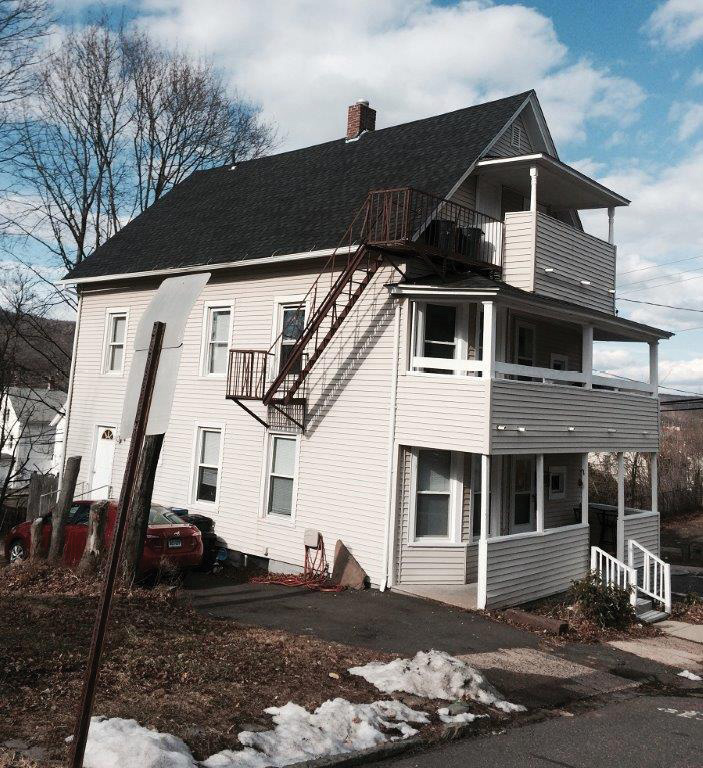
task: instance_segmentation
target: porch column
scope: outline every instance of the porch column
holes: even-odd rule
[[[587,452],[582,455],[582,462],[581,477],[582,481],[581,494],[581,521],[584,525],[589,523],[589,464],[588,459],[589,455]]]
[[[615,241],[614,238],[614,219],[615,211],[614,207],[608,207],[608,240],[609,244],[613,245]]]
[[[588,390],[592,388],[593,358],[593,325],[583,326],[582,339],[582,371],[586,377],[585,386]]]
[[[653,452],[650,457],[650,471],[651,493],[651,511],[657,513],[658,513],[658,453]]]
[[[652,397],[658,397],[658,341],[649,342],[649,380],[652,390]]]
[[[490,487],[490,456],[485,454],[481,456],[481,497],[480,520],[480,536],[478,546],[478,568],[477,591],[477,608],[481,610],[486,608],[487,594],[487,542],[489,531]]]
[[[483,337],[482,341],[483,351],[483,376],[490,379],[494,377],[495,370],[496,346],[497,324],[497,315],[495,303],[491,301],[482,301],[483,309]]]
[[[617,482],[617,518],[616,555],[618,559],[624,562],[625,556],[625,527],[624,523],[625,513],[625,484],[624,453],[618,451],[617,458],[617,465],[618,469]]]
[[[537,189],[538,169],[535,165],[530,168],[531,191],[530,202],[530,213],[537,213]]]
[[[544,454],[536,454],[536,531],[539,533],[544,533]]]

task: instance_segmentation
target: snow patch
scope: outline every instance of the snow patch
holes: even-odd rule
[[[371,748],[390,739],[395,740],[411,736],[418,732],[408,723],[429,723],[428,713],[416,711],[397,701],[379,701],[369,704],[353,704],[341,697],[325,702],[312,713],[293,703],[280,707],[270,707],[264,711],[272,715],[275,726],[272,730],[261,732],[243,731],[238,737],[245,749],[240,751],[225,750],[210,757],[203,764],[204,768],[263,768],[268,765],[278,767],[327,755],[341,754]],[[395,732],[394,736],[385,731]]]
[[[380,690],[387,693],[400,691],[426,698],[449,700],[468,698],[485,705],[492,706],[504,712],[518,712],[525,711],[525,707],[506,701],[478,670],[463,661],[444,652],[433,650],[426,652],[420,651],[411,659],[396,659],[388,663],[372,662],[366,665],[349,669],[350,674],[361,676]]]
[[[449,708],[438,708],[437,713],[441,722],[448,724],[457,724],[470,723],[479,718],[484,718],[488,716],[484,714],[479,715],[467,712],[451,716]]]
[[[126,768],[126,766],[138,766],[142,768],[197,768],[189,747],[179,738],[167,733],[161,733],[144,728],[134,720],[130,719],[93,717],[90,725],[83,764],[85,768]]]
[[[703,680],[702,677],[688,670],[684,670],[677,674],[679,676],[694,681],[699,681]]]

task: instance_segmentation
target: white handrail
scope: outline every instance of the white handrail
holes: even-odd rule
[[[585,374],[579,371],[573,371],[539,367],[496,361],[494,369],[496,373],[526,377],[551,381],[560,381],[570,383],[585,384],[586,380]]]
[[[481,360],[467,360],[448,358],[437,358],[418,356],[413,356],[411,360],[411,367],[413,370],[424,369],[430,369],[467,372],[483,372],[486,364]]]
[[[631,538],[628,543],[628,564],[635,574],[635,582],[637,589],[653,599],[663,603],[665,612],[671,613],[671,588],[670,565]],[[639,583],[639,570],[635,568],[635,552],[636,548],[641,554],[643,559],[642,570],[642,584]]]
[[[619,560],[598,547],[591,546],[591,571],[599,575],[602,581],[607,585],[629,590],[630,594],[630,601],[633,607],[636,603],[636,574],[635,569]]]

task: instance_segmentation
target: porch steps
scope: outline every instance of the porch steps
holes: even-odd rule
[[[638,597],[636,602],[635,611],[637,617],[642,623],[652,624],[667,619],[669,614],[654,608],[653,601],[650,599]]]

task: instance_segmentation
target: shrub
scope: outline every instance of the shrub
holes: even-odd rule
[[[573,583],[571,589],[571,597],[581,615],[585,618],[595,623],[602,628],[623,630],[630,626],[636,617],[630,601],[630,594],[628,590],[615,586],[605,584],[597,573],[590,571],[587,576],[580,580]]]

